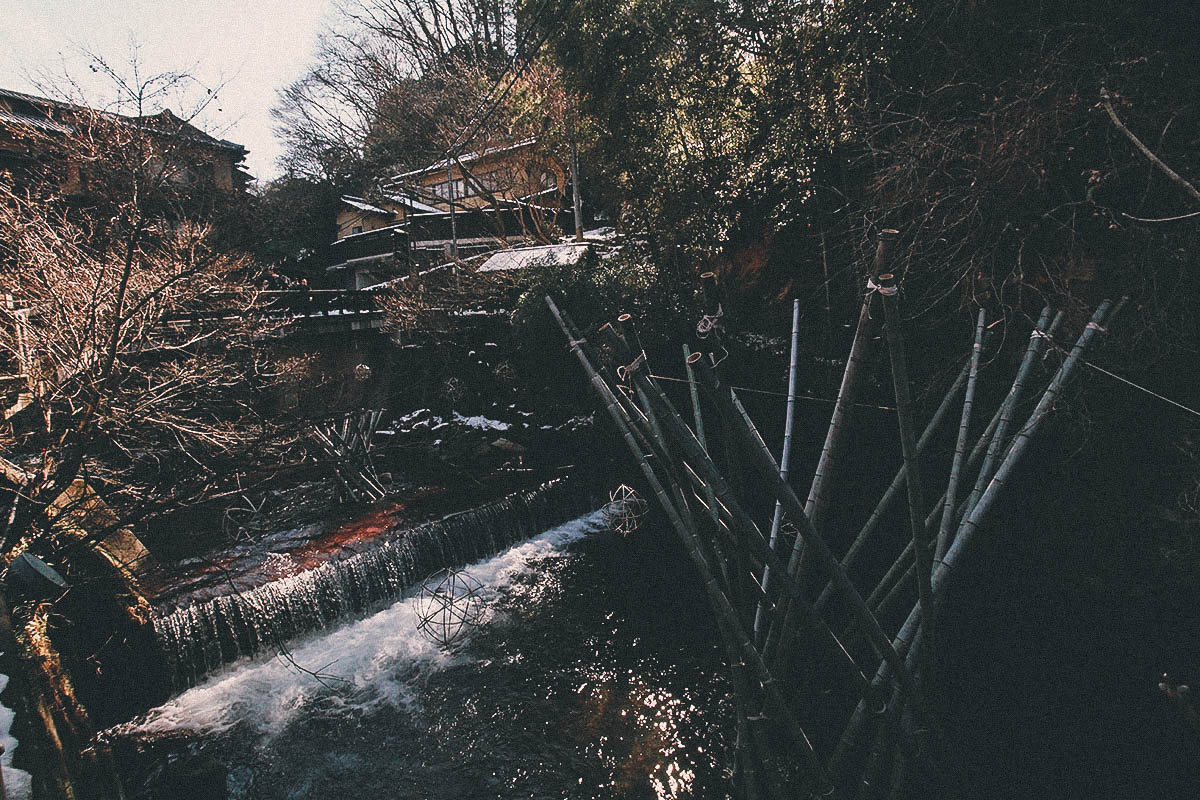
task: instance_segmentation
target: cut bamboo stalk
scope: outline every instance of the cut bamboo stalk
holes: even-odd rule
[[[1106,331],[1105,325],[1112,323],[1128,299],[1123,297],[1111,315],[1107,313],[1112,303],[1106,300],[1098,308],[1056,374],[1029,418],[1014,437],[1000,465],[984,492],[960,525],[955,540],[943,561],[952,563],[951,554],[965,548],[1002,490],[1015,465],[1028,447],[1039,426],[1052,409],[1055,401],[1072,375],[1086,350],[1097,333]]]
[[[1113,320],[1125,302],[1124,298],[1112,314],[1107,313],[1112,304],[1107,300],[1101,304],[1045,390],[1037,406],[1010,445],[995,476],[960,527],[958,533],[943,559],[937,566],[932,579],[934,593],[939,595],[951,570],[970,545],[982,521],[1001,491],[1008,476],[1018,463],[1052,407],[1055,400],[1069,381],[1096,333],[1104,330],[1103,324]],[[846,726],[831,763],[830,771],[838,775],[838,767],[850,748],[856,745],[870,713],[866,703],[860,701]],[[920,621],[922,614],[919,604],[910,613],[893,642],[896,651],[911,656],[922,635]],[[878,669],[872,683],[880,687],[888,681],[892,663],[884,662]]]
[[[886,710],[881,719],[858,785],[857,800],[875,800],[880,794],[880,790],[888,777],[897,748],[896,744],[900,728],[900,718],[903,707],[903,698],[894,690]]]
[[[799,318],[800,306],[799,299],[794,299],[792,311],[792,327],[788,384],[788,394],[782,450],[780,461],[780,477],[784,480],[788,480],[796,400],[799,335]],[[776,500],[769,537],[769,546],[778,553],[778,538],[783,516],[782,502]],[[754,630],[756,641],[761,642],[763,633],[763,608],[761,602],[755,614]],[[763,572],[763,587],[764,595],[769,589],[770,569],[768,565]]]
[[[726,596],[717,586],[717,579],[701,553],[694,534],[688,529],[672,504],[663,486],[630,432],[632,426],[601,377],[591,366],[576,343],[571,347],[587,373],[593,387],[600,396],[603,404],[637,460],[640,468],[701,575],[702,582],[716,613],[718,625],[724,628],[735,644],[737,649],[753,668],[771,705],[779,715],[800,753],[808,774],[822,792],[832,793],[833,786],[811,743],[758,652],[742,627],[736,611]],[[548,296],[546,302],[566,335],[570,338],[570,332],[557,313],[557,307]]]
[[[798,603],[802,622],[817,630],[843,662],[860,691],[866,691],[870,683],[836,635],[807,601],[796,582],[786,571],[782,562],[770,547],[765,537],[742,508],[732,491],[663,393],[646,375],[644,361],[632,367],[631,372],[635,385],[661,407],[661,418],[671,438],[685,450],[685,456],[703,480],[710,482],[717,498],[731,515],[735,526],[742,531],[738,541],[747,547],[748,558],[750,545],[763,557],[765,563],[781,575],[780,584],[791,600]],[[751,581],[756,597],[763,590],[757,582]],[[622,346],[613,333],[613,346],[618,349]],[[705,374],[711,374],[711,368],[704,364]],[[693,362],[699,363],[698,355],[693,355]]]
[[[992,476],[996,462],[1006,445],[1007,432],[1015,410],[1020,401],[1024,385],[1046,342],[1051,341],[1063,318],[1063,312],[1058,312],[1051,323],[1049,329],[1045,328],[1051,307],[1046,306],[1032,332],[1029,343],[1015,378],[999,410],[999,420],[985,458],[972,490],[968,497],[967,513],[974,507]]]
[[[978,313],[975,335],[970,363],[970,368],[956,446],[949,479],[943,502],[943,511],[937,541],[935,558],[941,558],[949,544],[951,526],[955,523],[954,514],[958,488],[965,458],[979,366],[982,350],[982,343],[986,320],[986,312],[982,307]]]
[[[788,484],[780,480],[769,454],[758,447],[757,438],[747,427],[753,424],[744,419],[741,425],[734,428],[740,443],[750,458],[751,464],[770,490],[784,502],[785,511],[800,525],[800,535],[806,539],[808,547],[813,549],[818,564],[834,582],[836,589],[860,622],[878,656],[890,664],[907,692],[911,690],[911,676],[862,598],[842,569],[837,559],[803,512],[803,507]],[[712,369],[699,360],[697,374],[713,393],[719,406],[730,403],[728,393]]]
[[[691,355],[689,347],[685,342],[682,347],[691,403],[693,411],[694,423],[696,436],[701,446],[707,454],[708,449],[698,391],[692,367],[688,360]],[[717,518],[717,513],[715,496],[710,488],[705,484],[705,492],[708,505],[712,512],[714,522]]]
[[[874,280],[886,270],[898,232],[890,229],[879,233],[871,279],[862,303],[857,326],[835,403],[826,437],[806,502],[805,509],[814,526],[820,529],[828,499],[828,486],[836,460],[840,453],[852,406],[857,398],[869,346],[878,331],[878,319],[871,314],[875,295]],[[796,550],[792,559],[798,559],[799,554]]]
[[[905,481],[907,473],[902,465],[861,530],[856,536],[841,562],[844,569],[848,569],[854,564],[898,494]],[[965,385],[970,364],[965,364],[958,375],[930,420],[917,443],[918,454],[923,452],[933,437],[948,413],[954,401]],[[833,595],[833,586],[828,582],[815,605],[819,610],[824,611]],[[978,457],[973,450],[973,458],[981,457],[986,441],[982,439],[977,445]]]
[[[885,313],[885,326],[892,371],[902,452],[905,465],[910,524],[914,546],[920,602],[923,608],[923,625],[926,630],[926,654],[932,653],[935,640],[935,613],[931,580],[933,564],[924,519],[925,514],[922,482],[912,420],[910,389],[897,295],[898,289],[892,274],[879,276],[880,292]]]
[[[889,228],[879,233],[872,272],[868,282],[850,351],[822,450],[805,505],[805,512],[815,529],[820,530],[823,522],[829,483],[837,457],[840,453],[851,410],[858,394],[868,349],[878,332],[878,318],[871,313],[877,287],[875,280],[886,270],[898,232]],[[802,585],[807,585],[813,559],[811,554],[806,555],[803,537],[796,538],[788,567],[798,578]],[[765,647],[772,664],[778,650],[788,650],[789,644],[784,640],[791,628],[785,609],[783,624],[768,632]]]

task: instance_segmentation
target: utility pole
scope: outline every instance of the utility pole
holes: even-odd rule
[[[447,196],[450,214],[451,232],[451,258],[457,262],[458,257],[458,252],[454,196],[454,188],[452,174],[452,160],[449,152],[447,155]]]
[[[579,179],[578,166],[578,148],[575,117],[573,110],[570,116],[571,160],[570,164],[571,174],[575,231],[575,238],[577,242],[583,242],[582,202]]]
[[[452,268],[455,280],[455,291],[461,291],[461,278],[459,267],[455,209],[454,200],[455,196],[452,172],[452,158],[448,152],[447,157],[447,195],[450,213],[451,235],[450,258],[452,262]]]

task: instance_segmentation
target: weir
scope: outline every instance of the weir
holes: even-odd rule
[[[590,507],[588,494],[577,481],[557,479],[532,490],[511,494],[503,499],[414,527],[385,534],[373,548],[261,586],[193,604],[153,619],[156,640],[176,691],[186,689],[226,663],[267,650],[281,650],[290,638],[326,627],[344,617],[368,609],[377,603],[393,599],[441,568],[458,567],[497,553],[525,539],[585,513]]]

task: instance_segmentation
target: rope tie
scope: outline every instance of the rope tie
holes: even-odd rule
[[[873,276],[867,278],[867,295],[876,292],[884,296],[893,296],[898,294],[899,288],[897,285],[887,286],[882,285],[876,282]]]
[[[1085,329],[1089,330],[1093,330],[1098,332],[1102,334],[1106,334],[1108,332],[1106,327],[1104,327],[1093,321],[1089,321],[1085,326]]]
[[[707,338],[713,331],[722,328],[723,308],[719,305],[716,313],[711,315],[708,314],[702,315],[696,326],[696,334],[700,339]]]
[[[636,371],[646,360],[646,354],[644,350],[628,365],[624,365],[618,366],[616,371],[619,379],[624,382],[628,380],[632,372]]]

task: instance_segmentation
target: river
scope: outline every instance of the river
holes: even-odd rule
[[[662,540],[666,532],[647,528],[623,539],[607,529],[601,515],[593,512],[470,566],[467,572],[484,586],[485,619],[449,651],[416,630],[418,590],[373,613],[290,645],[294,662],[321,675],[318,679],[280,657],[243,660],[111,734],[134,797],[165,797],[185,789],[191,797],[274,798],[655,798],[722,797],[726,794],[731,702],[716,635],[703,596],[679,553]]]

